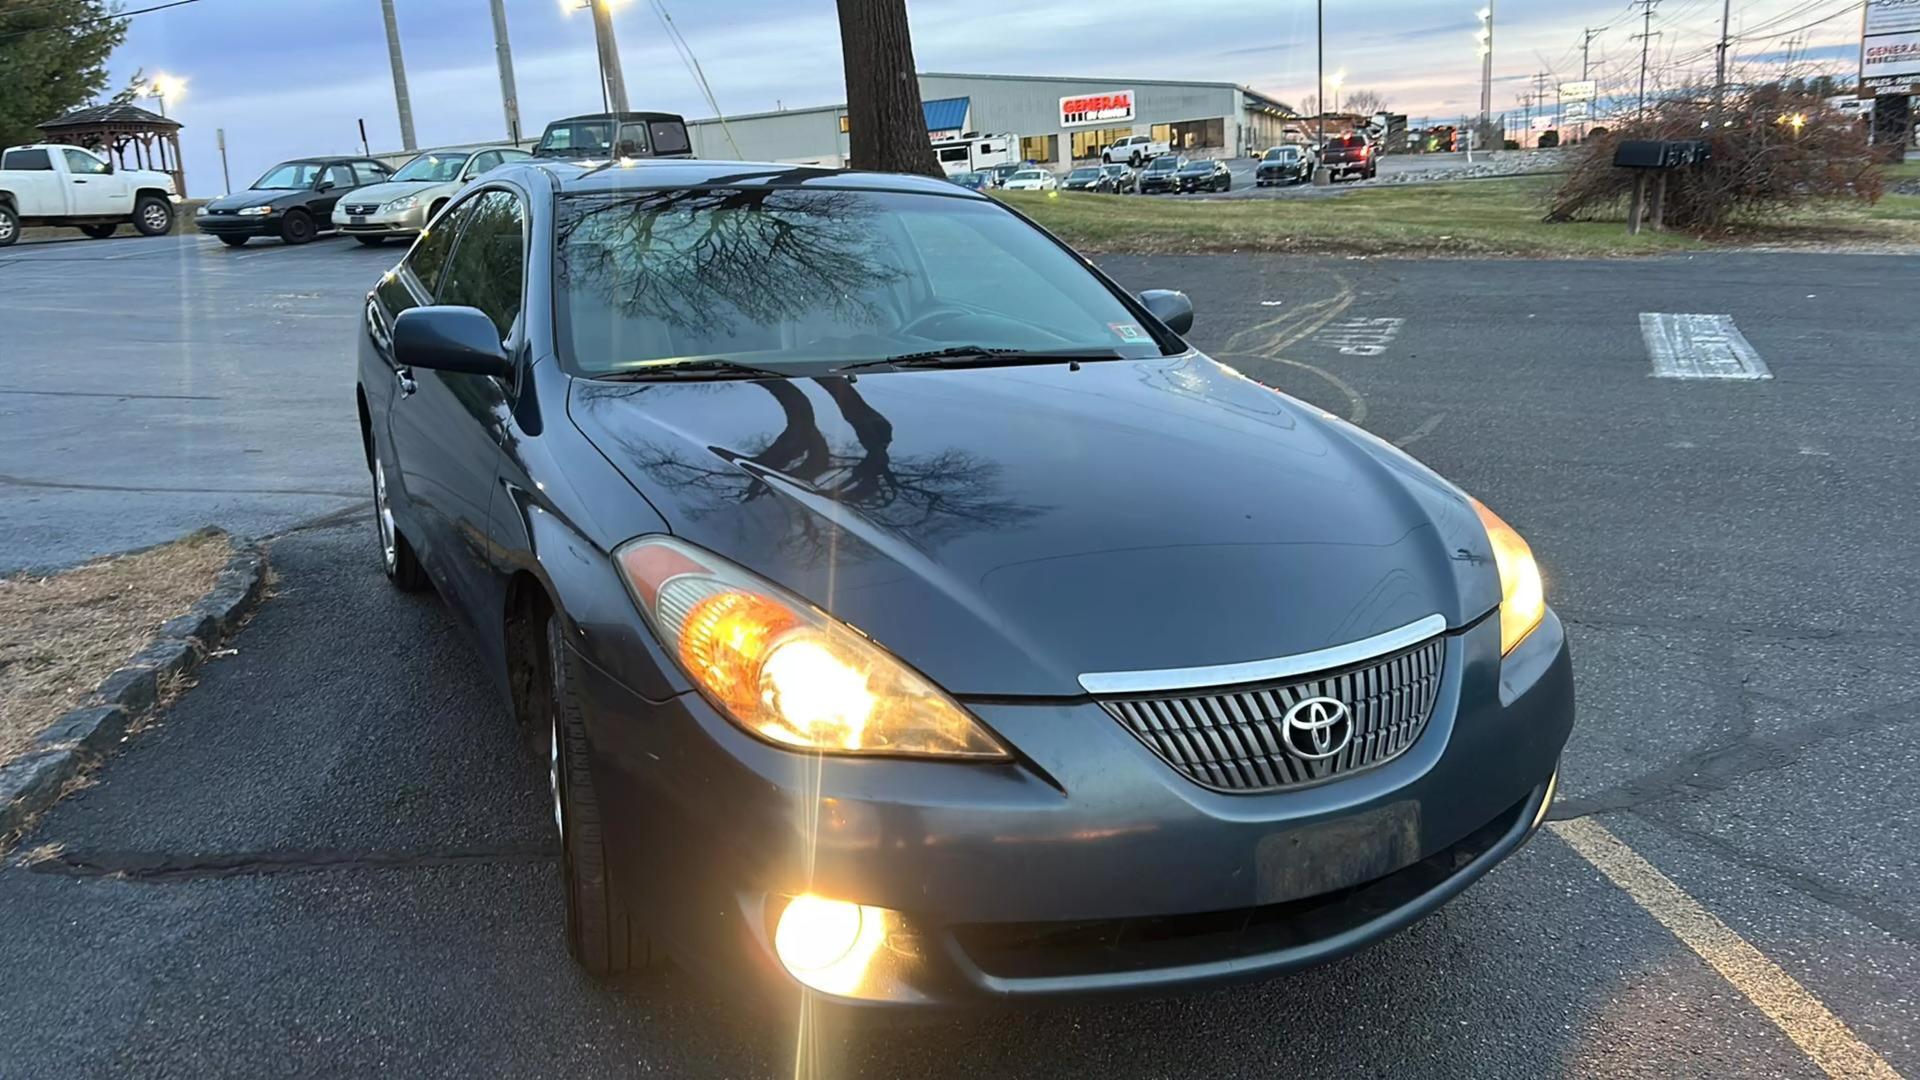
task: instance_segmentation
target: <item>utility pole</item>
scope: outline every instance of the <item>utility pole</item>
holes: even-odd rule
[[[1642,42],[1642,55],[1639,78],[1638,113],[1640,120],[1645,121],[1646,97],[1646,82],[1651,39],[1661,35],[1651,30],[1651,21],[1656,7],[1660,0],[1633,0],[1643,8],[1643,34],[1633,36]]]
[[[589,0],[605,87],[608,110],[617,114],[630,111],[608,0]]]
[[[1711,116],[1714,127],[1719,126],[1725,88],[1728,53],[1731,39],[1729,33],[1730,26],[1731,0],[1723,0],[1722,32],[1716,46],[1716,77]]]
[[[410,152],[416,149],[416,143],[411,106],[393,0],[381,0],[393,77],[398,115],[403,149]]]
[[[1325,73],[1324,68],[1324,0],[1316,0],[1316,53],[1317,75],[1317,122],[1316,157],[1323,155],[1325,144],[1325,130],[1324,121],[1327,110]]]
[[[517,98],[517,91],[504,4],[504,0],[491,0],[491,11],[508,140],[517,144],[521,137],[520,119]]]
[[[1487,0],[1486,5],[1479,12],[1483,25],[1481,29],[1482,55],[1482,65],[1480,107],[1480,124],[1484,130],[1489,123],[1491,116],[1494,33],[1494,0]]]
[[[1590,80],[1590,45],[1593,38],[1610,28],[1604,26],[1597,28],[1587,28],[1583,29],[1582,54],[1582,81]]]

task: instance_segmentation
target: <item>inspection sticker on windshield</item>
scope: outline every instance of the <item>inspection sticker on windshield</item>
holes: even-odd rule
[[[1661,378],[1759,380],[1772,379],[1771,371],[1727,315],[1642,313],[1640,319],[1643,335],[1652,359],[1653,375]]]
[[[1136,343],[1151,343],[1152,339],[1143,328],[1136,324],[1126,323],[1111,323],[1110,328],[1121,341],[1131,344]]]

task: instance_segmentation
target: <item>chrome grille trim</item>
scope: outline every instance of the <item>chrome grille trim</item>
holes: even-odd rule
[[[1201,667],[1081,674],[1077,679],[1087,692],[1094,695],[1150,694],[1165,691],[1207,688],[1281,680],[1294,676],[1349,666],[1411,646],[1439,634],[1447,628],[1445,616],[1435,613],[1406,625],[1359,641],[1294,655],[1264,660]]]
[[[371,215],[377,212],[380,204],[361,204],[359,205],[344,205],[343,210],[350,215]]]
[[[1237,793],[1268,792],[1303,787],[1371,769],[1399,757],[1418,740],[1434,711],[1443,672],[1446,638],[1437,634],[1409,647],[1303,677],[1207,689],[1197,693],[1154,694],[1103,699],[1099,703],[1139,740],[1186,778],[1212,790]],[[1314,697],[1335,698],[1350,709],[1352,736],[1346,748],[1330,758],[1313,761],[1292,751],[1286,743],[1283,718],[1292,706]]]

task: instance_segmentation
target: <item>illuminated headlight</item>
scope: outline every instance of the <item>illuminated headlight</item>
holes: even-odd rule
[[[1488,534],[1501,584],[1502,595],[1499,611],[1502,656],[1506,655],[1539,625],[1545,615],[1544,586],[1538,566],[1527,542],[1506,522],[1476,499],[1473,506]]]
[[[237,210],[236,214],[242,216],[265,216],[273,213],[273,207],[264,205],[244,208]]]
[[[418,195],[408,195],[389,201],[380,208],[387,212],[398,212],[412,209],[419,205],[420,201]]]
[[[875,754],[1001,760],[1010,756],[967,711],[932,683],[855,630],[781,588],[710,553],[674,539],[655,536],[633,541],[616,552],[617,563],[645,619],[688,676],[730,719],[754,735],[788,749],[839,754]]]

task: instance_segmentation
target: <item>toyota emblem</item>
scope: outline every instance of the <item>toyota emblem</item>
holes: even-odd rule
[[[1333,757],[1346,749],[1353,737],[1353,727],[1350,709],[1344,702],[1325,696],[1305,699],[1295,704],[1284,713],[1282,736],[1289,750],[1300,758],[1316,761]]]

